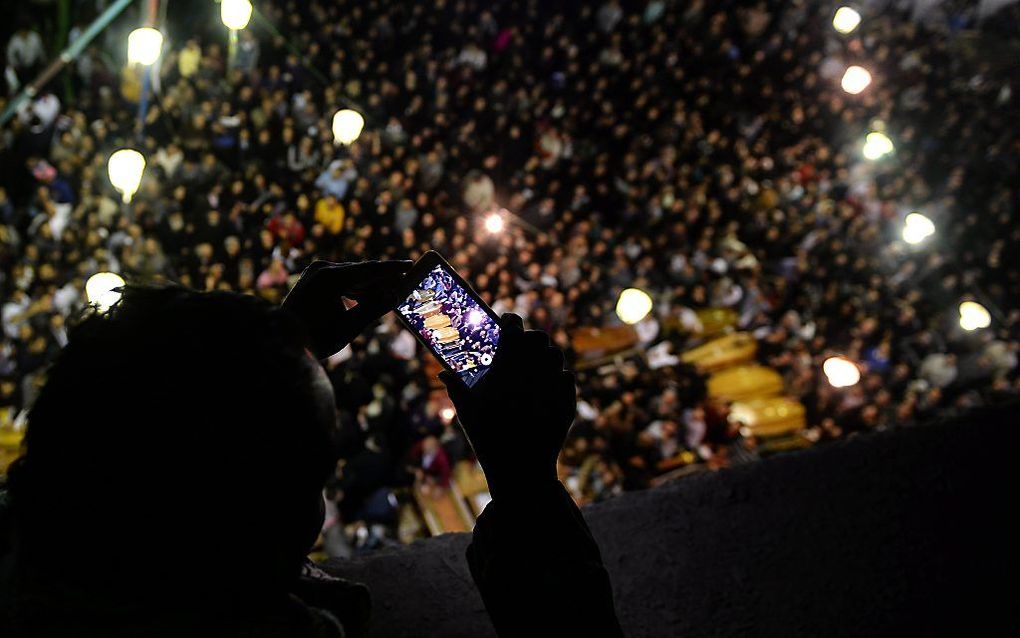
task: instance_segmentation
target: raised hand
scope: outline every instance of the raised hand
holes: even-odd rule
[[[394,307],[399,300],[403,275],[410,269],[412,262],[403,260],[388,261],[369,261],[358,263],[335,263],[317,260],[307,267],[282,304],[303,322],[309,335],[310,349],[318,359],[324,359],[339,351],[354,339],[368,326]],[[356,301],[357,305],[348,309],[343,302],[343,296]]]
[[[444,371],[440,376],[456,408],[458,417],[485,473],[493,498],[524,493],[534,486],[557,481],[556,460],[575,415],[576,403],[574,375],[565,369],[562,351],[553,345],[545,332],[524,329],[521,317],[509,313],[502,316],[500,342],[490,370],[476,385],[468,388],[454,372]]]

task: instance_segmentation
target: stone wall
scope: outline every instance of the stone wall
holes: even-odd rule
[[[630,638],[658,636],[845,636],[1020,635],[1012,609],[1017,571],[1017,528],[1012,491],[1017,484],[1020,417],[1012,408],[977,413],[966,419],[863,436],[720,472],[690,476],[648,491],[628,494],[584,510],[612,578],[619,618]],[[333,561],[327,570],[369,584],[373,592],[372,637],[485,637],[494,635],[463,558],[469,535],[451,534],[353,561]]]

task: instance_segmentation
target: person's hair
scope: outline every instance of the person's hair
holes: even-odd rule
[[[294,317],[253,297],[223,292],[201,293],[178,287],[129,287],[109,312],[87,316],[70,331],[69,342],[48,371],[47,380],[29,415],[24,454],[9,470],[9,489],[16,538],[22,554],[37,562],[57,561],[95,572],[87,578],[131,579],[137,584],[145,573],[169,583],[196,576],[191,586],[198,589],[211,561],[230,561],[231,580],[243,579],[254,587],[279,584],[294,573],[321,523],[321,487],[335,465],[330,436],[335,425],[334,407],[316,396],[313,380],[315,362],[304,350],[304,332]]]

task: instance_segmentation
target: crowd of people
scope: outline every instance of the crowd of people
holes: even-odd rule
[[[265,0],[231,56],[211,2],[166,18],[167,41],[153,82],[124,64],[123,35],[142,20],[130,12],[0,130],[0,288],[3,296],[0,350],[0,405],[27,408],[83,299],[85,278],[108,269],[132,281],[172,280],[199,289],[237,290],[278,302],[310,260],[414,259],[430,248],[442,253],[498,313],[515,311],[572,355],[570,334],[578,327],[615,325],[614,305],[621,290],[634,285],[653,294],[653,337],[675,354],[698,342],[696,308],[730,307],[759,342],[759,361],[783,373],[788,393],[804,402],[812,439],[827,440],[870,429],[907,425],[1018,394],[1018,267],[1018,81],[1015,64],[1020,16],[1015,5],[980,23],[966,3],[946,3],[944,19],[920,20],[894,2],[871,2],[860,29],[845,37],[831,29],[832,3],[724,0],[564,2]],[[454,461],[468,457],[470,449],[431,389],[423,352],[392,316],[326,364],[338,394],[341,461],[330,493],[341,520],[394,524],[392,489],[418,477],[445,482]],[[725,407],[704,401],[703,379],[682,365],[656,366],[636,357],[578,375],[579,411],[562,457],[567,486],[582,503],[647,486],[666,461],[682,454],[717,467],[756,458],[755,449],[725,417]],[[6,50],[7,103],[56,50],[56,24],[16,26]],[[137,147],[149,161],[139,191],[127,206],[107,179],[106,158],[120,147]],[[859,363],[863,376],[857,386],[836,390],[825,381],[820,362],[838,352]],[[357,143],[334,144],[330,118],[341,106],[360,110],[368,122]],[[904,215],[916,209],[935,221],[936,235],[917,247],[898,240]],[[958,327],[957,305],[979,299],[994,314],[990,328],[969,332]],[[884,130],[895,143],[894,154],[874,163],[861,158],[860,143],[871,130]],[[839,80],[849,63],[868,67],[875,81],[859,96],[845,94]],[[483,217],[499,207],[511,211],[503,232],[487,232]],[[78,3],[75,30],[92,18],[87,3]]]

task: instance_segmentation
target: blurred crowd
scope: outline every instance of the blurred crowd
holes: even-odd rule
[[[1015,5],[980,23],[966,3],[946,3],[943,18],[918,21],[897,2],[871,2],[860,29],[845,37],[831,29],[832,2],[715,0],[565,1],[261,0],[232,57],[212,2],[170,2],[165,50],[152,82],[124,63],[125,34],[142,20],[129,11],[0,130],[0,288],[3,297],[0,343],[0,406],[29,406],[51,358],[66,341],[66,324],[82,305],[85,278],[108,269],[132,281],[172,280],[195,288],[243,291],[278,301],[311,259],[415,258],[429,248],[440,251],[498,312],[516,311],[573,355],[570,334],[577,327],[617,325],[613,308],[623,287],[649,290],[656,304],[641,338],[673,355],[698,342],[697,308],[731,308],[760,342],[759,360],[783,373],[789,393],[805,402],[813,439],[922,421],[1017,394],[1018,280],[1020,127],[1017,66],[1020,15]],[[343,457],[330,492],[340,520],[394,524],[392,489],[417,477],[443,485],[469,450],[424,372],[426,354],[392,317],[326,364],[337,391]],[[579,374],[579,412],[562,458],[567,487],[584,503],[642,487],[679,456],[719,467],[757,457],[719,406],[704,401],[704,382],[690,369],[632,358]],[[58,24],[48,19],[9,26],[4,62],[7,100],[55,55]],[[149,163],[133,202],[122,205],[106,174],[108,154],[124,145],[140,149]],[[853,388],[833,389],[821,373],[821,360],[838,352],[860,363],[864,377]],[[363,112],[368,125],[353,146],[335,145],[329,122],[342,106]],[[916,209],[934,220],[938,233],[916,248],[898,239],[904,215]],[[957,305],[976,298],[993,312],[991,327],[968,333],[958,326]],[[867,132],[884,129],[897,149],[878,163],[862,160],[859,146]],[[858,97],[842,92],[839,79],[849,63],[868,67],[875,82]],[[94,3],[78,2],[72,32],[89,23]],[[503,232],[485,230],[486,213],[507,209]]]

